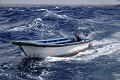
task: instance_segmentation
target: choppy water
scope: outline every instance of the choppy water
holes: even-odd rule
[[[0,80],[120,80],[120,6],[108,6],[104,7],[83,6],[85,7],[79,6],[81,7],[0,7]],[[23,55],[24,55],[20,48],[10,43],[15,40],[24,40],[53,38],[60,37],[67,37],[75,35],[76,34],[80,34],[93,39],[93,48],[80,53],[77,55],[72,57],[66,58],[47,57],[45,60],[37,59],[24,58]]]

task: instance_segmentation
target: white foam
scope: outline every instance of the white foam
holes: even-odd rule
[[[13,10],[13,8],[9,8],[9,10]]]
[[[43,26],[43,24],[41,22],[42,22],[42,19],[40,18],[36,18],[34,21],[29,24],[29,27],[37,26],[41,23],[41,26]]]
[[[104,31],[96,31],[92,32],[86,37],[91,38],[95,35],[102,33],[104,33]]]
[[[63,61],[68,61],[73,59],[75,58],[69,57],[49,57],[51,56],[47,57],[44,61],[46,62],[50,62]]]
[[[47,9],[45,13],[43,13],[44,17],[53,17],[63,19],[69,19],[71,18],[65,15],[61,15],[57,14],[52,11],[48,10]]]
[[[31,28],[38,29],[37,26],[42,27],[40,28],[46,27],[46,25],[42,23],[42,19],[40,18],[36,18],[36,19],[32,21],[32,22],[27,25],[15,27],[8,30],[9,31],[21,31],[26,30]]]
[[[101,48],[94,49],[93,47],[94,50],[89,50],[91,51],[88,50],[84,52],[85,56],[81,57],[81,60],[88,61],[89,61],[103,55],[109,55],[113,53],[118,50],[120,50],[120,43],[116,43],[112,44],[113,43],[106,45],[105,45]],[[82,55],[81,51],[79,54]]]
[[[54,7],[57,9],[59,9],[59,7]]]
[[[76,55],[76,56],[64,58],[52,57],[47,57],[45,60],[50,62],[61,61],[75,60],[80,61],[90,61],[101,56],[103,56],[113,54],[117,51],[120,51],[120,41],[116,39],[114,39],[114,36],[113,38],[109,38],[103,39],[99,41],[94,40],[93,43],[93,45],[92,49],[87,50],[83,52],[78,52],[80,53]],[[120,31],[119,33],[116,33],[112,35],[113,37],[113,35],[117,34],[118,38],[119,36]]]
[[[120,32],[117,32],[114,34],[110,36],[116,38],[114,37],[119,38],[120,38]]]
[[[21,27],[17,27],[10,29],[8,30],[10,31],[22,31],[27,28],[25,27],[27,26],[19,26]]]
[[[20,10],[18,11],[24,12],[26,10]]]
[[[120,73],[113,73],[113,75],[115,78],[115,80],[120,80]]]
[[[38,9],[35,11],[46,11],[46,9]]]
[[[45,80],[40,76],[35,76],[28,74],[27,73],[27,77],[31,79],[40,80]]]

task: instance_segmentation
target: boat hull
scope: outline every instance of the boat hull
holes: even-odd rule
[[[67,46],[57,47],[41,47],[37,46],[25,45],[21,44],[19,45],[22,49],[27,57],[35,57],[44,58],[50,56],[65,57],[67,57],[72,56],[77,54],[81,51],[83,51],[89,48],[91,44],[91,42],[86,42],[86,43],[74,45]]]

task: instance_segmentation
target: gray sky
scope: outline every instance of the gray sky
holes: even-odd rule
[[[120,1],[118,0],[1,0],[1,3],[16,4],[64,4],[62,5],[66,4],[75,5],[75,4],[82,5],[80,4],[91,5],[95,5],[99,4],[97,5],[104,4],[102,5],[107,4],[120,4]]]

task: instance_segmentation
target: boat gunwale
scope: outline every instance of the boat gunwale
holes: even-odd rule
[[[13,44],[18,45],[30,46],[41,47],[61,47],[74,45],[87,43],[93,41],[89,39],[87,39],[87,41],[82,42],[82,41],[70,43],[61,44],[57,44],[45,43],[39,43],[39,44],[27,42],[12,42]]]

